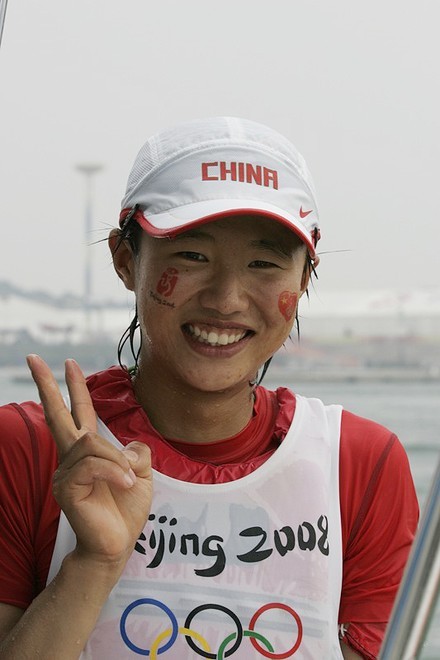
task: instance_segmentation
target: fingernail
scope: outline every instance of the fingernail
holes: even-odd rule
[[[130,468],[129,470],[124,476],[126,482],[129,486],[133,486],[135,484],[136,480],[136,476],[132,469]]]
[[[29,367],[30,368],[31,368],[33,360],[37,358],[38,356],[35,354],[30,354],[26,356],[26,361]]]
[[[77,363],[74,359],[70,358],[69,358],[65,360],[65,365],[66,371],[68,370],[71,374],[78,372],[79,368],[79,367]]]

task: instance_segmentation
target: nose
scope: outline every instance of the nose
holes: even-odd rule
[[[249,292],[243,275],[232,268],[227,266],[222,266],[214,270],[199,295],[199,300],[201,304],[205,309],[209,309],[223,315],[230,315],[239,312],[245,312],[249,307]]]

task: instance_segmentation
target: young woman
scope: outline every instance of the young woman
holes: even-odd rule
[[[43,403],[10,404],[1,410],[0,551],[0,658],[157,658],[374,658],[377,654],[417,523],[417,502],[406,456],[397,438],[383,427],[315,399],[307,399],[284,388],[269,392],[259,384],[259,375],[292,331],[299,301],[318,262],[319,225],[313,185],[303,159],[286,139],[263,125],[233,118],[216,118],[187,123],[152,137],[138,154],[128,182],[118,229],[111,232],[109,242],[117,274],[136,297],[136,315],[128,334],[131,341],[138,326],[141,340],[132,368],[112,367],[85,380],[76,362],[65,361],[70,404],[66,406],[48,366],[36,355],[27,359]]]

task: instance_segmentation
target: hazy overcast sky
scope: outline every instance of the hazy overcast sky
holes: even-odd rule
[[[86,248],[86,243],[104,238],[117,219],[128,173],[138,149],[151,133],[181,121],[209,115],[237,115],[266,123],[290,138],[306,158],[316,183],[322,228],[321,251],[351,250],[322,256],[319,290],[390,287],[402,290],[438,285],[440,122],[439,85],[440,41],[438,35],[440,4],[437,0],[271,0],[221,0],[123,0],[9,0],[0,55],[0,216],[2,231],[0,277],[30,289],[43,288],[55,293],[82,292],[85,250],[92,252],[94,295],[122,297],[122,286],[112,271],[105,243]],[[94,186],[94,230],[87,240],[84,235],[84,180],[74,166],[85,161],[103,164]]]

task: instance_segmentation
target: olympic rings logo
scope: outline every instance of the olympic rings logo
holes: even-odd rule
[[[298,649],[301,643],[303,635],[303,629],[300,617],[292,608],[282,603],[269,603],[259,608],[254,614],[249,622],[248,629],[244,630],[242,625],[236,614],[226,607],[218,604],[207,604],[196,607],[187,616],[183,627],[180,627],[174,614],[168,606],[160,601],[150,598],[142,598],[131,603],[123,612],[120,623],[120,633],[125,644],[134,652],[140,655],[150,656],[151,660],[157,660],[157,656],[166,652],[174,645],[179,633],[184,635],[187,643],[194,652],[200,656],[214,660],[223,660],[234,654],[240,646],[244,637],[248,637],[253,647],[261,656],[274,660],[280,660],[291,657]],[[151,605],[160,609],[170,618],[171,626],[160,633],[152,643],[149,649],[142,648],[134,644],[129,638],[126,627],[128,616],[138,607],[143,605]],[[284,652],[276,653],[270,641],[260,633],[255,630],[256,623],[263,613],[273,609],[280,609],[291,615],[295,623],[296,629],[296,639],[290,649]],[[237,629],[222,640],[216,653],[212,650],[208,642],[202,635],[191,628],[192,621],[199,613],[206,610],[217,610],[229,615]]]

